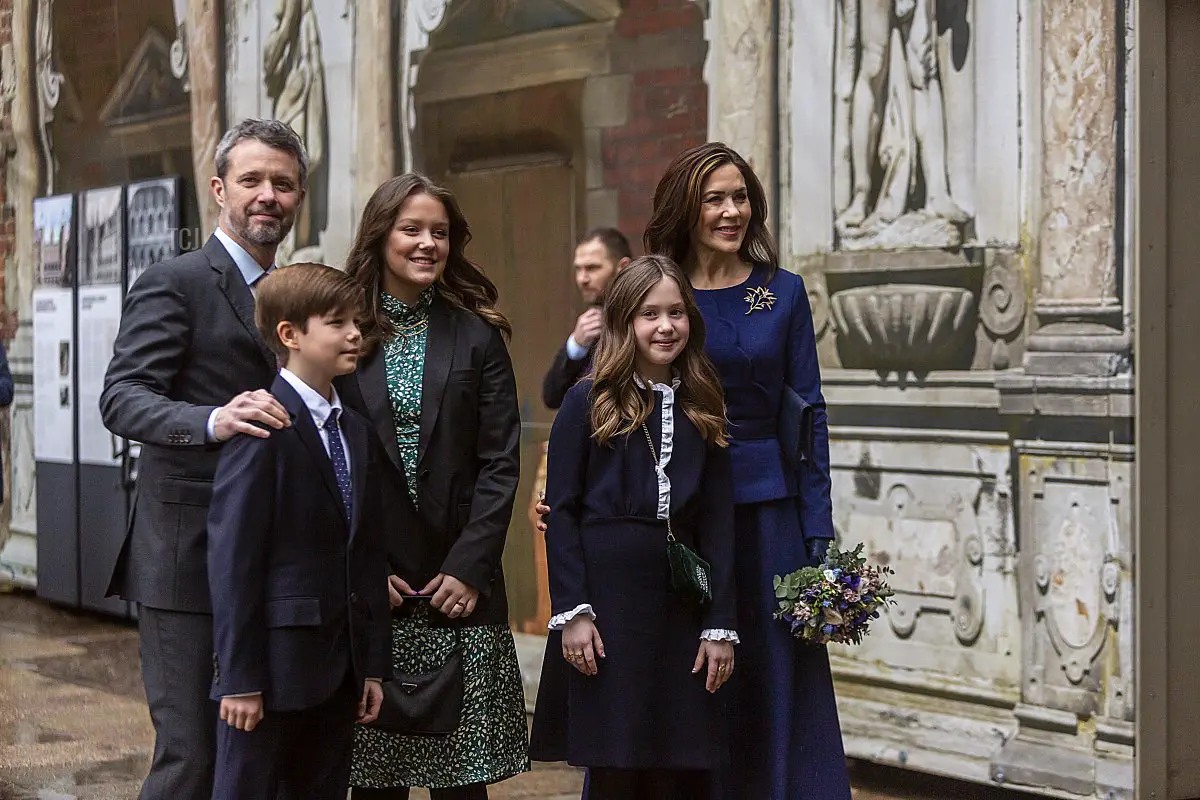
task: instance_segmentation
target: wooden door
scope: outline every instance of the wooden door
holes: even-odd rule
[[[550,611],[545,579],[545,558],[543,537],[531,525],[529,509],[553,415],[542,403],[542,377],[573,327],[578,303],[570,267],[573,238],[575,176],[566,158],[550,154],[512,158],[454,172],[446,176],[443,182],[455,193],[473,233],[465,254],[484,269],[499,289],[499,308],[511,321],[514,333],[509,348],[516,376],[522,423],[521,452],[521,479],[504,559],[512,624],[520,631],[543,634]]]

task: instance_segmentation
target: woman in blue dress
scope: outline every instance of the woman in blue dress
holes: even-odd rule
[[[767,205],[763,187],[745,160],[725,144],[711,143],[687,150],[674,160],[655,190],[653,217],[645,233],[645,251],[668,256],[684,267],[707,327],[706,351],[720,374],[726,400],[734,480],[736,572],[739,626],[738,671],[726,699],[733,729],[731,768],[718,776],[716,797],[761,800],[849,800],[851,794],[827,650],[795,642],[786,626],[771,616],[777,607],[771,579],[822,558],[834,536],[830,495],[828,430],[810,306],[802,278],[777,267],[777,249],[766,225]],[[810,452],[802,464],[786,457],[779,439],[778,420],[787,389],[791,389],[813,408]]]

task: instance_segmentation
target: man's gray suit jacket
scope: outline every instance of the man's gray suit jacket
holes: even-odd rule
[[[127,535],[113,572],[108,594],[159,609],[210,614],[206,522],[220,446],[206,441],[209,414],[241,392],[269,388],[277,371],[275,358],[257,332],[254,321],[254,299],[237,265],[218,239],[212,236],[201,249],[150,267],[131,288],[125,300],[122,320],[99,403],[105,426],[116,435],[142,443],[134,502]]]

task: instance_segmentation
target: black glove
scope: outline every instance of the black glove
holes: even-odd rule
[[[823,562],[831,543],[831,539],[821,538],[810,539],[806,543],[806,547],[809,558],[813,563],[819,564]]]

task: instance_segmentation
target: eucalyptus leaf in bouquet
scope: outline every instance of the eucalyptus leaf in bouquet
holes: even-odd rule
[[[894,573],[889,566],[870,566],[862,555],[863,546],[860,542],[852,551],[843,551],[831,545],[821,565],[807,566],[782,576],[774,576],[773,584],[779,607],[774,616],[789,625],[794,637],[809,644],[822,645],[830,643],[859,644],[868,632],[870,621],[879,617],[882,606],[895,602],[885,576]]]

